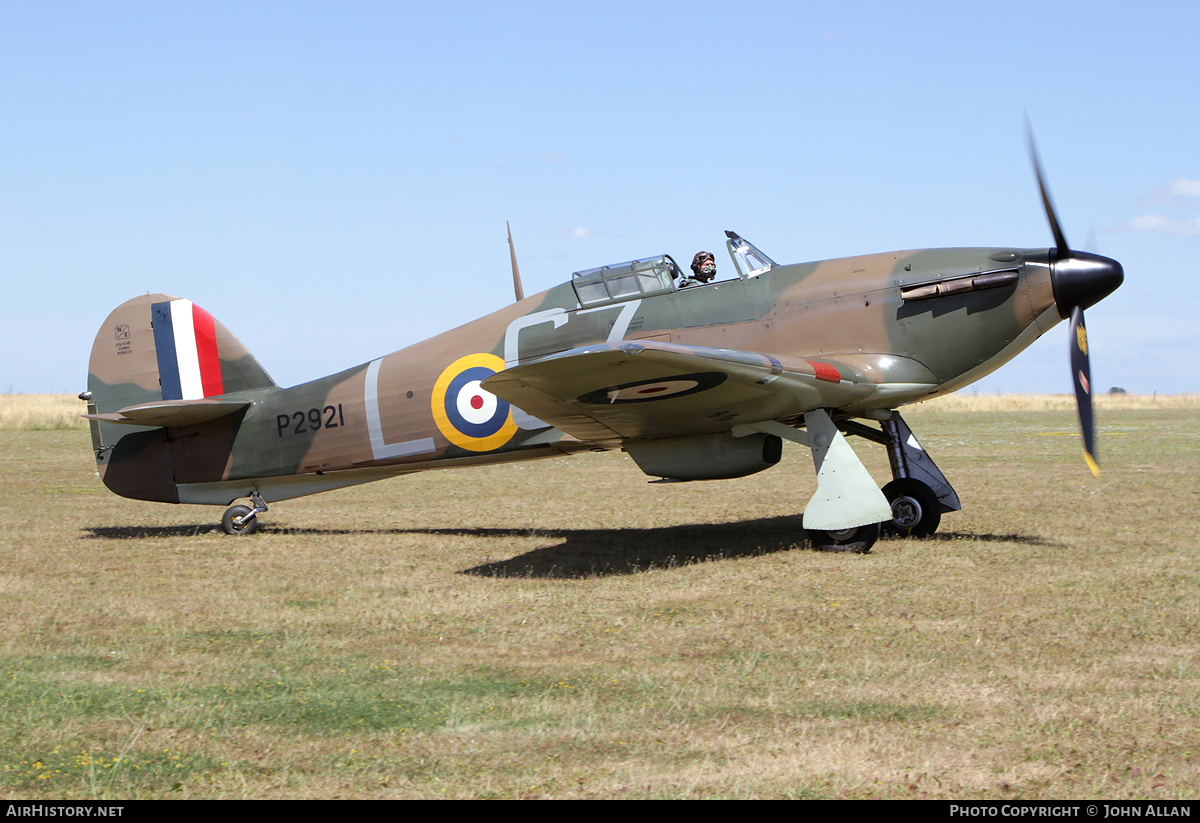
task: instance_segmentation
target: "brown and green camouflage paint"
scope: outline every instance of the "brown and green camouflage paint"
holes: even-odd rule
[[[477,387],[480,378],[594,344],[644,340],[647,346],[696,347],[753,355],[806,379],[785,390],[763,380],[758,394],[743,392],[729,409],[706,409],[694,395],[662,398],[659,420],[690,420],[687,431],[727,431],[738,422],[793,419],[818,406],[854,413],[900,405],[957,388],[1002,365],[1057,321],[1046,251],[983,248],[907,251],[784,266],[746,278],[583,306],[567,282],[458,328],[363,365],[290,388],[278,388],[245,347],[218,321],[213,328],[223,399],[244,399],[249,404],[231,414],[191,425],[149,427],[93,419],[93,439],[101,476],[113,492],[138,499],[225,504],[259,489],[267,499],[282,499],[414,471],[562,454],[585,448],[619,446],[624,436],[662,436],[636,424],[624,434],[570,398],[543,407],[563,415],[556,429],[512,406],[504,417],[504,401]],[[152,309],[179,299],[151,294],[122,304],[104,321],[93,347],[89,377],[90,413],[102,415],[165,399],[160,375],[162,328],[157,341]],[[1017,273],[1010,283],[972,290],[971,277],[997,271]],[[555,366],[567,382],[588,380],[567,362]],[[914,299],[915,290],[931,285],[938,296]]]

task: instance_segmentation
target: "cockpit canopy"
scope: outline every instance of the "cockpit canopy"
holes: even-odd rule
[[[647,258],[575,272],[571,281],[581,306],[590,307],[676,291],[676,280],[682,275],[679,266],[668,254]],[[734,265],[738,278],[744,280],[759,276],[778,265],[758,249],[735,233],[728,230],[726,246]]]
[[[592,306],[674,291],[674,281],[680,274],[679,266],[669,255],[647,258],[575,272],[571,280],[581,305]]]

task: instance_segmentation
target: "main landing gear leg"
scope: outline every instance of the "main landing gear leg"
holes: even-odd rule
[[[879,536],[881,519],[887,517],[889,510],[887,501],[826,410],[819,409],[805,414],[808,444],[812,451],[819,486],[804,510],[803,525],[811,543],[819,550],[867,553]]]
[[[817,489],[805,507],[802,523],[810,541],[818,550],[867,553],[879,537],[881,521],[890,515],[888,501],[826,410],[816,409],[804,414],[806,432],[776,421],[763,421],[733,427],[732,434],[738,438],[758,431],[790,440],[811,449],[817,476]],[[850,421],[842,421],[847,431],[881,442],[883,437],[878,430]]]
[[[924,537],[931,535],[937,530],[943,513],[961,510],[961,504],[955,491],[898,412],[893,412],[891,418],[881,421],[881,431],[854,421],[842,421],[844,430],[886,446],[893,478],[882,490],[891,505],[892,517],[880,523],[884,532],[905,536]]]
[[[268,508],[256,489],[251,495],[252,508],[240,504],[229,507],[224,513],[221,523],[224,532],[229,535],[240,536],[252,534],[258,530],[259,525],[258,514],[267,512]]]
[[[957,495],[951,485],[919,442],[897,411],[891,419],[880,422],[884,434],[893,480],[882,488],[892,507],[892,519],[881,524],[884,531],[903,536],[928,537],[937,531],[942,513],[960,510],[961,505]]]

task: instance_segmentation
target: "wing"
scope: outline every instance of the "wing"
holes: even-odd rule
[[[645,341],[625,341],[574,349],[499,372],[483,381],[482,387],[528,413],[582,440],[591,441],[669,437],[728,431],[735,425],[794,418],[816,408],[857,406],[880,392],[877,375],[849,359],[792,359],[751,352]]]

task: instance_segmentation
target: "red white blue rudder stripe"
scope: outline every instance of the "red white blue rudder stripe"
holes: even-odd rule
[[[216,324],[213,316],[187,299],[179,299],[152,304],[152,321],[159,375],[164,400],[180,399],[185,400],[216,396],[224,393],[223,382],[216,338]]]

